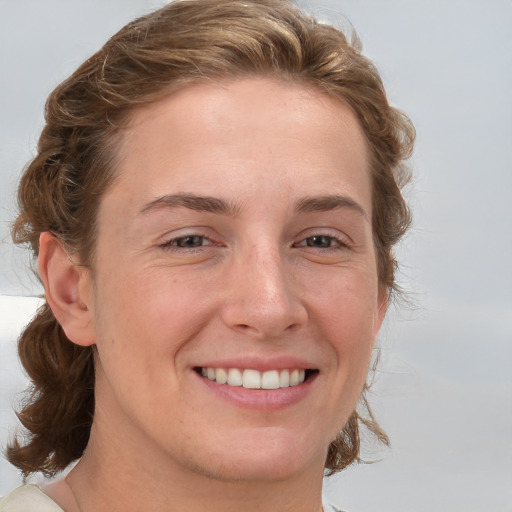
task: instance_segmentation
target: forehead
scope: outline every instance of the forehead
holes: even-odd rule
[[[271,129],[274,133],[286,124],[286,135],[292,136],[299,133],[307,123],[311,136],[321,138],[327,143],[334,141],[351,154],[350,148],[365,153],[364,135],[358,121],[349,106],[339,98],[330,95],[309,83],[260,77],[254,77],[233,81],[209,81],[189,84],[158,101],[134,110],[124,134],[125,145],[132,145],[139,149],[145,135],[149,135],[154,143],[155,130],[161,129],[160,134],[169,144],[169,130],[176,129],[171,135],[175,138],[197,138],[199,129],[203,132],[210,130],[212,135],[224,136],[226,131],[248,129],[253,137],[262,133],[267,135]],[[349,131],[352,139],[347,141]],[[311,139],[313,144],[319,141]]]
[[[308,84],[264,78],[251,78],[230,82],[210,82],[189,85],[165,98],[134,112],[124,133],[119,150],[120,160],[118,181],[110,193],[127,192],[148,200],[170,192],[188,192],[191,186],[195,187],[194,192],[217,196],[227,192],[226,183],[218,179],[224,177],[239,188],[250,188],[254,194],[265,193],[269,187],[284,186],[291,194],[295,188],[308,189],[312,194],[325,193],[342,179],[348,189],[352,186],[370,189],[367,150],[364,134],[354,114],[346,104]]]

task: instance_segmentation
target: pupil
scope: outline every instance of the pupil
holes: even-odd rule
[[[181,238],[183,239],[178,240],[178,246],[183,247],[198,247],[200,246],[202,241],[202,237],[193,235],[194,236],[189,236]]]
[[[325,236],[313,236],[308,239],[308,246],[319,247],[329,247],[330,245],[330,238]]]

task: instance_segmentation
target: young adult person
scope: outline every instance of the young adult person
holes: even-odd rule
[[[362,425],[384,442],[388,439],[368,410],[364,390],[373,347],[395,284],[393,247],[410,224],[409,212],[400,191],[408,176],[401,163],[411,152],[415,132],[407,118],[389,105],[379,76],[371,62],[336,28],[316,22],[285,0],[179,0],[124,27],[49,96],[38,153],[23,175],[19,187],[19,215],[13,227],[14,242],[32,247],[47,300],[18,340],[21,360],[33,383],[32,393],[18,414],[29,436],[11,443],[7,457],[27,476],[37,471],[53,476],[76,463],[66,476],[41,489],[26,485],[1,500],[0,511],[37,510],[84,512],[149,510],[315,512],[331,510],[321,499],[323,473],[332,474],[359,460],[359,430]]]

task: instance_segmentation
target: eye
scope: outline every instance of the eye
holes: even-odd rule
[[[319,249],[333,249],[344,248],[348,245],[338,238],[333,236],[327,235],[314,235],[309,237],[308,237],[295,244],[296,247],[307,247]]]
[[[333,237],[324,235],[315,235],[305,239],[305,245],[309,247],[322,248],[330,248],[334,245],[339,245],[339,241]]]
[[[169,240],[160,245],[164,248],[175,249],[173,248],[193,249],[201,247],[207,245],[211,245],[211,241],[203,235],[187,235],[185,236],[177,237]]]

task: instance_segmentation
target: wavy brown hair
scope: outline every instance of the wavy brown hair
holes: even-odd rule
[[[13,225],[12,234],[15,244],[28,244],[36,258],[39,252],[39,235],[48,230],[59,238],[67,250],[77,255],[81,263],[94,267],[94,247],[97,229],[96,214],[102,195],[116,177],[116,148],[131,114],[135,108],[151,103],[193,82],[263,76],[309,84],[349,105],[358,118],[366,137],[370,155],[373,192],[373,231],[380,285],[390,293],[396,289],[393,246],[404,234],[410,223],[410,214],[400,191],[409,177],[401,162],[411,154],[415,131],[405,115],[389,105],[380,77],[371,61],[362,55],[356,37],[349,41],[343,33],[306,15],[287,0],[178,0],[125,26],[48,97],[45,113],[46,123],[39,140],[37,156],[31,161],[21,178],[18,192],[19,214]],[[12,442],[7,450],[8,459],[26,476],[37,470],[51,476],[82,456],[87,444],[94,413],[94,375],[93,348],[78,346],[68,340],[46,302],[22,333],[19,342],[20,357],[33,385],[18,413],[26,433]],[[329,447],[325,468],[330,475],[360,459],[360,429],[362,425],[386,444],[389,440],[373,417],[366,401],[364,389],[360,404],[364,412],[354,411],[343,429]]]

